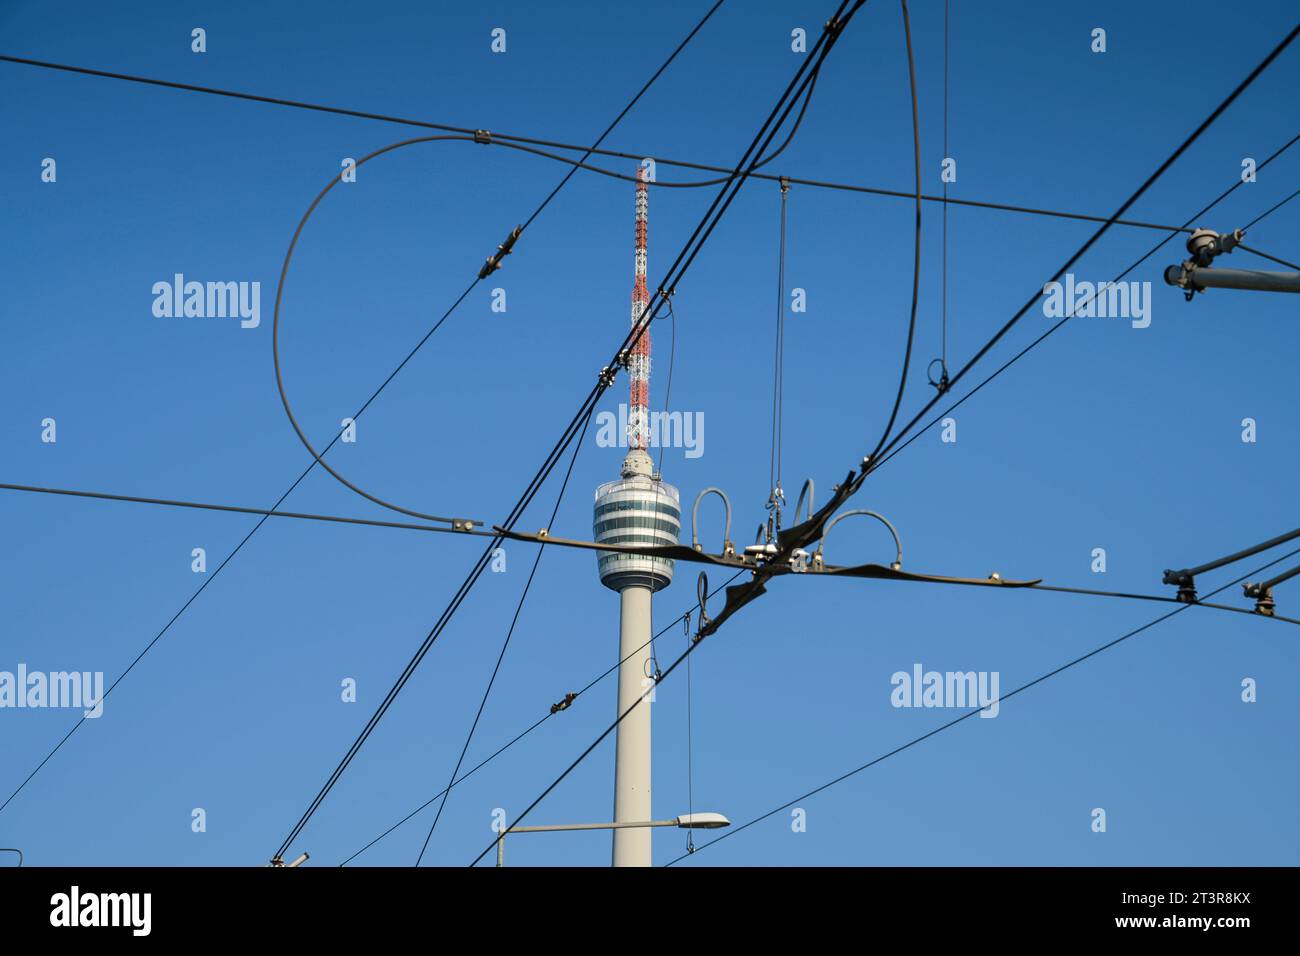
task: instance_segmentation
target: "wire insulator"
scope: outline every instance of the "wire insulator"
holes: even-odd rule
[[[515,243],[522,233],[522,226],[516,226],[502,243],[496,247],[498,251],[486,259],[478,275],[479,280],[484,279],[493,272],[500,268],[502,260],[512,252]]]

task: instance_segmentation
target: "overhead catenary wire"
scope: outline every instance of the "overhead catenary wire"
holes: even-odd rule
[[[469,574],[376,711],[285,840],[275,856],[281,856],[318,808],[403,688],[486,568],[489,556],[502,539],[498,536],[493,539]],[[602,376],[593,387],[506,519],[500,525],[508,531],[518,521],[566,448],[575,436],[578,424],[584,420],[608,384]]]
[[[1203,600],[1185,601],[1170,596],[1120,592],[1041,584],[1019,590],[1054,592],[1087,596],[1105,597],[1163,603],[1192,604],[1205,608],[1249,615],[1267,620],[1275,620],[1286,624],[1300,625],[1300,620],[1276,615],[1265,615],[1251,609],[1209,602]]]
[[[768,818],[816,795],[926,740],[931,738],[979,713],[982,708],[977,707],[902,745],[863,764],[737,827],[727,830],[724,834],[697,847],[695,852],[701,851],[739,833]],[[998,698],[999,704],[1140,634],[1195,605],[1191,603],[1181,603],[1179,607],[1019,686]],[[1227,589],[1300,552],[1296,550],[1210,592],[1211,596]],[[692,854],[684,854],[669,861],[665,866],[672,866]]]
[[[511,530],[575,435],[575,429],[613,381],[620,357],[629,353],[654,319],[664,296],[663,289],[675,290],[744,183],[748,173],[759,160],[790,114],[810,79],[804,75],[810,64],[820,65],[847,22],[866,0],[858,0],[850,13],[841,20],[840,15],[850,0],[842,0],[839,8],[810,51],[814,58],[805,59],[754,139],[669,269],[665,280],[623,341],[511,513],[498,527],[506,531]],[[426,655],[485,569],[492,550],[502,538],[494,538],[372,717],[284,841],[274,857],[282,857],[331,790]]]
[[[578,691],[570,696],[575,700],[616,671],[618,667],[679,623],[689,622],[695,607],[694,605],[656,633],[648,640],[599,675]],[[1041,585],[1030,588],[1020,589],[1057,592],[1183,604],[1175,599],[1156,595],[1133,594]],[[456,786],[520,741],[559,711],[554,708],[473,768],[455,780],[452,786]],[[340,865],[346,865],[403,825],[442,796],[447,791],[440,791],[344,860]],[[1279,615],[1267,617],[1246,609],[1199,600],[1187,606],[1192,606],[1248,614],[1254,617],[1300,625],[1300,619],[1285,618]],[[741,570],[709,592],[708,597],[714,597],[735,581],[745,571]],[[687,673],[690,678],[690,658],[686,657]]]
[[[447,798],[471,744],[503,662],[529,593],[546,547],[543,543],[538,548],[531,568],[504,639],[493,669],[489,677],[473,720],[442,797],[414,866],[419,867],[445,807]],[[552,526],[557,517],[575,467],[591,417],[589,413],[578,441],[574,443],[574,451],[559,490],[547,527]]]
[[[907,56],[908,73],[912,118],[915,194],[914,243],[913,271],[910,313],[907,336],[898,388],[888,421],[875,448],[867,458],[868,462],[874,460],[887,440],[895,422],[905,393],[910,365],[915,333],[920,281],[922,208],[921,193],[920,124],[913,48],[909,14],[906,0],[900,0]],[[866,473],[865,467],[859,483]]]
[[[694,606],[688,609],[644,642],[608,668],[577,691],[567,694],[563,703],[555,705],[544,715],[470,770],[455,780],[448,789],[436,794],[344,860],[339,866],[344,866],[386,837],[444,795],[450,789],[455,787],[534,731],[549,719],[564,710],[615,671],[623,664],[684,620],[689,623]],[[708,597],[713,597],[722,591],[744,572],[739,570],[727,580],[708,593]]]
[[[1143,184],[1067,262],[1057,273],[1056,279],[1090,248],[1105,232],[1146,190],[1254,80],[1300,32],[1298,25],[1206,119]],[[639,703],[639,698],[555,779],[527,808],[516,823],[534,808],[568,776]],[[1035,300],[1035,296],[962,368],[957,377],[964,375],[1008,331]],[[872,470],[878,455],[888,450],[885,443],[892,428],[893,415],[875,452],[866,459],[862,473],[857,477],[851,490],[855,490]],[[700,645],[697,640],[663,673],[664,679]],[[942,395],[930,401],[914,419],[897,434],[895,442],[905,435],[910,428]],[[493,849],[490,843],[470,865],[473,866]],[[907,28],[906,4],[903,0],[904,22]],[[907,364],[905,360],[903,377],[905,383]],[[919,142],[917,146],[919,180]],[[895,415],[900,402],[896,401],[894,411]],[[919,249],[916,258],[919,264]],[[1174,613],[1184,609],[1179,607]]]
[[[769,506],[774,509],[779,531],[780,509],[783,504],[782,478],[783,412],[786,242],[789,183],[782,180],[780,187],[780,200],[776,307],[772,396],[773,405],[772,412],[769,486],[772,492]]]
[[[135,496],[95,491],[42,487],[0,482],[0,489],[21,492],[173,507],[292,519],[459,535],[492,537],[491,532],[477,531],[470,527],[454,528],[442,525],[386,521],[356,517],[284,511],[273,508],[268,509],[153,497]]]
[[[315,462],[349,490],[387,509],[427,521],[451,524],[455,527],[464,527],[466,520],[433,515],[389,501],[368,491],[346,477],[318,453],[295,415],[284,379],[280,350],[281,309],[285,286],[293,256],[304,229],[321,202],[341,180],[338,175],[332,175],[299,220],[283,260],[274,303],[272,330],[273,363],[279,396],[293,430]],[[358,417],[422,348],[472,291],[492,271],[484,267],[453,304],[423,336],[353,417]],[[354,170],[376,158],[409,146],[435,142],[481,142],[481,137],[455,134],[441,134],[412,138],[385,145],[355,160]],[[577,169],[574,164],[564,179],[525,223],[513,231],[501,249],[500,256],[507,254],[522,235],[525,228]],[[814,70],[813,82],[808,85],[798,117],[781,149],[792,140],[810,101],[816,74]],[[526,147],[503,143],[508,147],[534,152]],[[612,124],[601,139],[612,129]],[[564,157],[551,157],[565,161]]]
[[[357,112],[209,88],[51,63],[16,57],[0,55],[0,61],[18,63],[50,69],[173,88],[326,112],[361,114]],[[211,575],[207,576],[191,596],[145,647],[110,687],[109,691],[121,681],[158,642],[220,572],[243,548],[264,524],[269,515],[262,515],[254,526]],[[594,151],[712,16],[724,0],[717,0],[682,42],[589,149]],[[471,284],[363,405],[364,410],[466,297],[475,284]],[[84,715],[41,761],[0,807],[1,813],[67,741],[85,719]],[[313,460],[280,497],[271,510],[279,507],[307,476],[320,460],[320,455],[314,455]],[[572,176],[572,169],[527,219],[527,223],[532,223]],[[335,434],[321,454],[327,454],[342,436],[341,432]],[[373,115],[366,118],[403,122],[391,117]],[[474,130],[455,130],[472,134]]]
[[[624,719],[640,704],[644,695],[637,697],[629,707],[581,754],[541,793],[534,799],[516,819],[511,828],[517,825],[559,785],[609,734],[613,732]],[[858,0],[841,20],[841,15],[847,5],[847,0],[843,1],[814,46],[813,53],[829,38],[816,63],[820,65],[847,23],[863,4],[866,0]],[[919,194],[919,120],[917,115],[915,93],[915,73],[911,53],[911,45],[910,24],[907,9],[906,0],[901,0],[903,19],[909,54],[909,75],[912,85],[914,130],[916,134],[914,141],[917,157],[917,189]],[[905,357],[902,379],[905,383],[907,371],[907,359],[910,358],[911,335],[915,328],[916,298],[919,281],[919,273],[920,253],[919,248],[920,238],[918,233],[914,268],[912,316],[907,353]],[[695,641],[664,671],[658,680],[666,679],[700,644],[706,633],[702,621],[701,629]],[[785,107],[782,117],[766,136],[755,157],[754,163],[762,156],[763,150],[775,135],[784,119],[789,113],[793,105],[793,101]],[[742,160],[742,164],[746,161],[781,106],[778,102],[778,107],[769,118]],[[788,96],[795,86],[805,67],[801,67],[783,96]],[[719,216],[724,212],[738,191],[739,186],[720,207]],[[469,864],[473,866],[493,848],[491,843]],[[642,322],[638,322],[632,340],[637,339],[643,330]],[[698,245],[686,260],[685,265],[687,268],[699,250]],[[711,232],[716,220],[704,231],[701,245]],[[920,205],[918,200],[917,210],[918,228],[919,232]],[[761,593],[762,586],[756,575],[756,581],[759,589],[757,593]],[[722,193],[715,197],[714,205],[717,205]],[[756,595],[752,592],[750,598]],[[646,312],[651,311],[648,306]],[[700,231],[698,226],[696,232]]]
[[[613,131],[679,55],[690,43],[726,0],[716,0],[694,27],[685,37],[601,134],[592,146],[585,151],[581,160],[585,161]],[[566,185],[580,167],[574,165],[565,175],[521,226],[521,231],[526,230]]]
[[[302,231],[318,204],[341,179],[333,175],[301,218],[285,256],[276,293],[272,334],[273,357],[278,390],[287,415],[296,434],[318,464],[349,489],[386,508],[421,519],[438,522],[456,521],[426,514],[394,504],[368,492],[343,476],[317,453],[293,414],[283,380],[279,349],[280,312],[284,285],[294,250]],[[597,149],[711,18],[725,0],[716,0],[701,19],[609,124],[592,145],[585,150],[579,165]],[[516,242],[577,172],[578,165],[573,165],[569,170],[520,226],[515,229],[500,249],[501,257],[509,253]],[[455,302],[394,370],[375,394],[382,390],[420,349],[491,270],[484,267]],[[357,160],[354,168],[360,168],[365,162],[405,146],[417,143],[453,139],[478,143],[483,137],[476,131],[471,134],[433,136],[410,139],[380,148]],[[495,255],[489,262],[500,262]]]
[[[211,504],[155,498],[66,489],[49,488],[9,483],[0,483],[0,489],[51,494],[85,497],[182,507],[201,508],[270,516],[340,522],[383,527],[405,528],[415,530],[451,533],[463,533],[463,531],[445,527],[393,522],[387,522],[338,516],[314,515],[269,509]],[[1297,141],[1298,136],[1290,141],[1259,165],[1261,169]],[[1114,278],[1111,282],[1117,282],[1153,253],[1153,249],[1131,266]],[[1293,268],[1294,264],[1269,256],[1247,247],[1243,244],[1238,244],[1237,248],[1256,253]],[[1189,223],[1196,220],[1225,197],[1226,193],[1190,219]],[[675,346],[670,343],[669,388],[671,388],[672,358],[672,350]],[[668,300],[669,317],[673,319],[674,341],[675,339],[675,316],[672,311],[672,303]],[[1186,227],[1166,227],[1176,232],[1186,231]],[[368,406],[368,402],[353,417],[358,417]],[[1055,330],[1055,327],[1042,336],[1040,340]],[[473,525],[481,525],[482,521],[472,521]],[[1253,220],[1258,222],[1267,212]],[[1268,213],[1279,207],[1275,205]],[[954,404],[948,411],[956,407]],[[336,435],[334,441],[339,440]],[[662,463],[662,450],[660,465]],[[414,353],[408,353],[408,357]]]
[[[941,252],[942,257],[941,270],[941,376],[936,386],[943,390],[947,389],[947,311],[948,289],[948,209],[949,180],[946,167],[942,176],[943,191]],[[943,153],[945,165],[951,160],[949,145],[949,56],[950,0],[944,0],[943,43]]]
[[[939,422],[949,415],[1067,323],[1076,313],[1081,304],[1076,303],[1060,319],[986,377],[967,393],[947,407],[900,444],[890,450],[872,466],[872,471],[877,470]],[[1199,220],[1207,213],[1235,191],[1243,182],[1238,176],[1230,186],[1209,203],[1187,219],[1184,227],[1172,229],[1168,235],[1113,278],[1111,284],[1117,283],[1165,246],[1172,239],[1186,229],[1186,225]],[[1300,140],[1298,132],[1256,167],[1261,170],[1282,155]],[[1096,292],[1091,296],[1086,297],[1082,304],[1086,304],[1095,298]]]
[[[820,66],[847,24],[866,1],[859,0],[845,13],[850,0],[841,0],[839,7],[826,24],[810,52],[810,58],[804,60],[737,165],[727,183],[717,195],[668,271],[666,279],[647,305],[616,355],[634,346],[654,318],[665,289],[674,290],[680,278],[687,271],[738,193],[747,178],[790,114],[803,89],[807,88],[810,78],[803,76],[810,63],[814,65],[814,70]],[[547,789],[517,817],[512,827],[519,824],[600,741],[598,740]],[[682,661],[680,656],[668,671],[663,671],[663,678]],[[621,721],[641,700],[641,696],[619,719]],[[617,725],[617,721],[606,731],[606,735]],[[474,862],[491,850],[491,845]],[[730,188],[738,178],[735,189]]]
[[[1164,602],[1176,603],[1180,606],[1163,618],[1158,619],[1155,623],[1190,607],[1201,607],[1248,614],[1263,620],[1273,620],[1300,626],[1300,620],[1265,616],[1245,609],[1223,605],[1204,602],[1179,602],[1159,596],[1147,595],[1136,595],[1113,592],[1090,591],[1085,589],[1075,589],[1062,587],[1040,586],[1015,589],[1019,591],[1039,590],[1048,591],[1055,591],[1085,595],[1102,596],[1120,598],[1131,598]],[[516,824],[562,782],[567,776],[593,752],[606,737],[616,729],[619,725],[641,702],[643,698],[639,697],[625,710],[586,748],[569,765],[528,807],[516,820]],[[667,669],[663,671],[662,676],[656,683],[660,683],[665,680],[684,662],[688,661],[693,652],[705,642],[700,639],[696,639],[691,641],[685,651],[674,660]],[[1295,554],[1300,553],[1300,548],[1269,563],[1251,574],[1255,574]],[[1210,596],[1219,593],[1229,587],[1240,582],[1250,575],[1246,575],[1212,592]],[[473,866],[492,850],[492,845],[488,845],[469,866]],[[916,582],[940,585],[949,584],[957,586],[951,582]],[[1073,663],[1077,663],[1090,655],[1086,655]],[[1137,630],[1139,631],[1153,625],[1149,624]],[[1002,699],[1012,696],[1008,693]],[[1130,636],[1137,631],[1130,632]],[[1023,687],[1018,690],[1026,689]]]
[[[639,160],[652,153],[618,151],[531,137],[400,117],[146,77],[0,54],[0,61],[58,71],[244,100],[421,128],[432,129],[478,137],[477,141],[489,145],[510,144],[533,154],[572,164],[578,168],[629,181],[635,181],[634,177],[548,152],[534,147],[544,147],[621,159]],[[1107,217],[1012,204],[944,197],[940,195],[922,194],[923,201],[1082,221],[1107,222]],[[911,200],[914,192],[782,175],[755,172],[749,177],[777,182],[785,178],[790,184]],[[729,173],[729,167],[657,156],[656,164],[710,172]],[[689,182],[656,181],[649,185],[664,188],[697,188],[719,184],[727,180],[723,178]],[[1113,225],[1156,230],[1192,229],[1126,219],[1116,219]]]
[[[534,799],[504,832],[508,833],[524,819],[592,752],[596,749],[647,696],[643,694],[636,697],[631,705],[619,714],[616,720],[607,727],[538,797]],[[704,641],[696,640],[691,642],[685,651],[674,660],[655,682],[656,685],[667,679],[676,668],[694,652]],[[473,867],[494,848],[492,844],[485,848],[469,865]]]
[[[687,767],[687,802],[688,814],[693,817],[694,813],[693,787],[693,696],[692,661],[688,657],[686,672],[686,733]],[[694,852],[693,830],[688,827],[687,832],[687,852]],[[690,639],[689,628],[690,620],[688,611],[685,629],[688,643]]]
[[[321,202],[341,180],[337,174],[332,176],[312,201],[297,224],[282,263],[274,301],[272,329],[272,356],[277,389],[285,412],[298,439],[320,467],[351,491],[386,509],[426,521],[448,523],[457,526],[463,524],[463,520],[433,515],[390,502],[366,490],[350,480],[324,459],[307,436],[293,409],[285,382],[280,349],[280,334],[283,298],[293,256],[304,229]],[[363,407],[362,412],[424,346],[485,276],[481,269],[452,305],[434,324],[388,376]],[[426,143],[454,140],[473,142],[473,138],[461,135],[436,135],[413,138],[385,145],[357,159],[355,169],[378,157],[408,146]],[[512,235],[516,240],[522,230],[517,230]]]
[[[1236,248],[1265,259],[1293,270],[1300,271],[1300,265],[1264,252],[1242,243],[1237,243]]]
[[[285,501],[312,470],[314,464],[308,466],[294,481],[267,513],[263,513],[253,527],[201,583],[184,603],[105,690],[100,700],[105,700],[153,648],[256,533],[279,505]],[[0,805],[0,813],[14,800],[88,719],[84,711],[67,732],[47,753]],[[89,497],[122,497],[118,496],[99,495],[23,486],[7,485],[10,490],[22,490]],[[335,441],[341,436],[336,434]]]
[[[1184,609],[1180,609],[1178,610],[1182,610]],[[1177,611],[1174,612],[1177,613]],[[669,670],[671,670],[670,668]]]
[[[579,168],[576,164],[570,170],[569,175],[571,176],[576,169]],[[405,527],[405,526],[394,523],[389,523],[394,527]],[[437,529],[428,529],[431,530],[447,531],[451,529],[439,528]],[[357,521],[354,523],[362,523],[381,524],[376,522],[365,522]],[[944,205],[945,217],[946,217],[947,202],[945,201]],[[336,519],[324,518],[324,520],[349,520],[347,519]],[[807,99],[805,98],[804,103],[806,109],[807,103]],[[688,660],[688,677],[689,675],[689,669],[690,665]],[[321,518],[324,516],[315,516]],[[1114,221],[1118,224],[1118,220]],[[814,72],[814,79],[816,75]],[[590,413],[588,410],[588,417]],[[262,513],[260,512],[253,512],[256,513]],[[671,303],[669,303],[669,304],[671,308]],[[415,527],[414,525],[409,527]],[[305,516],[299,516],[302,517],[307,517]],[[945,191],[946,193],[946,186]],[[549,202],[549,196],[548,199]],[[539,553],[540,556],[540,550]]]
[[[493,533],[485,531],[458,531],[442,526],[372,520],[354,517],[282,511],[168,499],[131,496],[81,490],[59,489],[0,483],[0,489],[126,502],[249,514],[272,517],[410,530],[442,534],[493,537]],[[1300,531],[1293,531],[1280,536],[1207,566],[1173,574],[1202,573],[1253,555],[1300,536]],[[1060,587],[1038,584],[1033,590],[1059,590],[1074,593],[1174,602],[1181,599],[1162,596]],[[557,538],[545,542],[558,547],[586,547],[586,543]],[[1219,605],[1222,609],[1247,613],[1256,613],[1247,609]],[[619,549],[638,554],[634,547],[624,546]],[[1217,606],[1198,602],[1207,607]]]
[[[1276,621],[1293,625],[1300,625],[1300,619],[1287,618],[1275,615],[1269,616],[1260,614],[1250,610],[1201,600],[1190,602],[1185,602],[1159,595],[1151,595],[1116,592],[1038,584],[1034,586],[1015,590],[1022,591],[1035,590],[1053,592],[1067,593],[1091,596],[1152,601],[1163,603],[1175,603],[1180,605],[1178,609],[1180,611],[1193,606],[1236,613],[1247,614],[1260,619]],[[623,721],[640,702],[640,697],[629,707],[590,745],[569,766],[547,789],[542,795],[529,806],[525,813],[530,811],[574,769]],[[690,657],[694,650],[703,642],[697,638],[689,641],[687,649],[656,679],[656,684],[660,683],[668,677],[681,663],[686,662],[688,670],[688,680],[690,673]],[[736,579],[742,572],[737,572],[725,584],[709,593],[710,597],[724,589]],[[1262,570],[1282,561],[1296,553],[1300,553],[1300,548],[1263,566]],[[1243,580],[1250,575],[1246,575],[1239,579],[1211,592],[1211,596]],[[679,615],[668,627],[674,626],[683,619],[689,619],[690,610],[683,615]],[[606,676],[620,665],[622,661],[607,670],[598,680]],[[955,584],[956,582],[931,581],[918,583],[943,584]],[[477,862],[490,850],[489,846],[471,865]],[[405,818],[380,837],[405,822]],[[661,636],[668,629],[664,627],[655,637]],[[688,785],[693,791],[693,784],[688,781]],[[638,651],[651,641],[647,641]],[[694,852],[693,849],[687,852]],[[703,624],[703,618],[700,623]],[[516,824],[520,821],[516,820]]]
[[[675,363],[675,353],[677,333],[677,325],[672,294],[666,298],[666,304],[670,321],[670,336],[669,359],[663,409],[665,416],[669,412],[669,408]],[[655,470],[661,475],[666,443],[660,443],[659,456]],[[656,485],[656,495],[661,494],[661,489]]]
[[[1243,227],[1243,231],[1249,230],[1265,218],[1289,202],[1300,194],[1300,189],[1297,189],[1284,198],[1253,219]],[[1262,164],[1257,170],[1262,167]]]
[[[1204,133],[1300,34],[1300,24],[1296,24],[1288,33],[1172,152],[1088,240],[1059,267],[1049,281],[1058,281],[1109,229],[1115,220],[1122,216]],[[953,387],[1014,327],[1038,300],[1042,289],[1041,284],[1016,312],[962,367],[949,381]],[[889,452],[942,398],[942,392],[929,399],[888,444],[882,442],[870,456],[871,462],[860,477],[859,482],[874,468],[878,457]]]

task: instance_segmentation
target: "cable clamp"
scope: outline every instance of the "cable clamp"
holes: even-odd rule
[[[779,512],[786,503],[786,497],[780,482],[778,479],[771,491],[766,506],[767,510],[775,510]]]
[[[603,386],[608,387],[613,385],[617,374],[617,366],[606,366],[599,372],[598,377],[599,381]]]
[[[475,523],[472,519],[452,519],[452,531],[472,532],[474,527]]]
[[[575,691],[566,694],[564,698],[559,702],[551,706],[550,711],[552,715],[562,711],[567,710],[578,695]]]
[[[500,268],[502,260],[512,252],[515,243],[522,233],[522,226],[516,226],[502,243],[496,247],[498,251],[486,259],[484,265],[477,276],[480,280],[484,279],[493,272]]]
[[[485,129],[478,129],[474,131],[473,137],[475,143],[484,144],[493,144],[492,135],[490,131]]]
[[[1167,585],[1178,585],[1176,599],[1183,603],[1197,603],[1197,594],[1193,575],[1187,570],[1175,570],[1165,569],[1163,576],[1163,583]]]

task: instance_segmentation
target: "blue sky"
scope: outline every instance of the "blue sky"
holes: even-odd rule
[[[269,507],[308,463],[274,390],[269,320],[280,263],[298,217],[341,162],[418,133],[391,125],[0,64],[4,348],[0,352],[0,481]],[[1129,278],[1152,282],[1152,325],[1077,318],[958,411],[955,444],[929,432],[870,479],[855,500],[895,522],[909,569],[1162,594],[1161,569],[1194,564],[1288,529],[1300,446],[1293,371],[1300,330],[1285,296],[1213,291],[1188,304],[1159,277],[1183,252],[1172,242]],[[1297,864],[1297,644],[1285,625],[1194,608],[1131,640],[806,802],[806,833],[781,813],[694,858],[693,864]],[[30,864],[258,865],[276,849],[432,625],[482,546],[465,538],[271,519],[0,818],[0,845],[21,845]],[[572,142],[591,142],[704,12],[705,2],[666,2],[637,19],[599,4],[64,4],[9,1],[0,10],[3,53]],[[954,710],[892,708],[890,675],[912,669],[999,671],[1004,692],[1163,613],[1157,604],[902,584],[781,579],[692,655],[693,805],[744,822],[952,718]],[[1109,215],[1290,28],[1295,13],[1277,1],[1225,19],[1214,4],[967,4],[952,3],[949,144],[959,168],[952,196]],[[528,231],[501,272],[473,294],[360,421],[358,441],[330,452],[335,465],[376,494],[420,510],[501,520],[626,330],[632,270],[632,185],[580,173]],[[303,428],[322,446],[464,287],[484,258],[560,179],[564,166],[514,152],[453,143],[412,146],[370,163],[321,205],[296,253],[282,317],[285,372]],[[1,669],[121,671],[199,586],[190,551],[205,547],[210,574],[256,518],[3,492]],[[812,475],[824,496],[880,435],[896,388],[911,289],[912,213],[908,201],[794,187],[789,202],[787,285],[807,290],[808,310],[787,320],[785,487]],[[667,451],[663,470],[688,503],[709,484],[732,496],[740,541],[766,516],[778,198],[774,183],[748,183],[679,288],[671,408],[705,416],[704,455]],[[507,573],[486,575],[294,848],[337,863],[443,787],[455,761],[532,561],[530,546],[509,546]],[[739,155],[798,66],[789,31],[817,28],[834,4],[729,1],[613,134],[610,148],[722,164]],[[909,190],[913,157],[903,33],[898,4],[872,0],[830,55],[800,135],[771,172]],[[592,555],[547,552],[469,756],[471,766],[615,662],[618,599],[599,585]],[[949,210],[949,365],[970,356],[1094,229],[1090,224],[957,207]],[[609,679],[453,792],[425,862],[464,865],[488,844],[494,807],[513,817],[615,717]],[[1286,121],[1300,60],[1287,51],[1128,214],[1178,224],[1297,132]],[[179,272],[197,280],[261,282],[263,322],[153,316],[151,286]],[[925,190],[938,192],[942,148],[942,3],[913,3]],[[686,689],[681,671],[659,688],[654,714],[656,816],[687,811]],[[0,710],[0,788],[6,796],[75,722],[70,710]],[[916,356],[904,417],[930,398],[923,365],[939,353],[940,206],[926,205]],[[606,820],[611,814],[613,747],[606,743],[529,818],[532,823]],[[713,197],[712,189],[652,191],[649,266],[652,288]],[[1295,189],[1300,152],[1286,153],[1202,223],[1224,231],[1244,224]],[[593,488],[616,475],[621,455],[587,437],[554,529],[587,538]],[[511,864],[607,864],[607,834],[514,837]],[[1114,227],[1073,271],[1081,280],[1111,279],[1163,234]],[[318,471],[284,505],[293,510],[392,518]],[[851,521],[836,530],[827,559],[848,563],[893,557],[883,528]],[[410,866],[431,819],[422,814],[357,861]],[[1293,260],[1298,203],[1252,229],[1248,243]],[[683,566],[655,604],[661,623],[692,605],[695,571]],[[1035,308],[980,369],[990,371],[1047,327]],[[657,325],[653,403],[663,402],[670,334]],[[546,524],[563,470],[543,490],[520,527]],[[657,863],[683,851],[682,833],[655,834]],[[685,645],[679,628],[656,648],[665,666]],[[1278,589],[1281,613],[1300,611],[1296,584]],[[1258,680],[1258,703],[1240,702],[1242,678]],[[42,158],[57,159],[57,183],[40,182]],[[1107,29],[1107,53],[1089,51],[1095,26]],[[190,52],[195,26],[207,29],[207,53]],[[506,29],[507,53],[489,51],[494,27]],[[45,417],[57,419],[58,443],[40,441]],[[506,289],[507,312],[491,311],[491,287]],[[339,700],[346,677],[358,681],[358,703]],[[1106,808],[1107,833],[1090,831],[1094,807]],[[722,529],[711,512],[701,533],[713,545]],[[1089,570],[1096,547],[1107,550],[1107,573]],[[1205,592],[1255,565],[1200,581]],[[192,809],[206,810],[207,832],[191,832]],[[1240,440],[1245,417],[1257,420],[1258,441]],[[623,378],[600,408],[626,400]],[[661,165],[659,179],[697,178]]]

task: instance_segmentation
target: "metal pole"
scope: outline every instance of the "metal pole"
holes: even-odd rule
[[[1181,266],[1172,266],[1166,270],[1165,279],[1168,284],[1190,289],[1217,288],[1279,292],[1300,293],[1300,272],[1279,272],[1201,267],[1189,267],[1185,264]]]
[[[1276,576],[1271,579],[1253,587],[1257,587],[1263,590],[1270,590],[1275,586],[1282,583],[1299,574],[1300,574],[1300,565]]]
[[[1259,544],[1192,568],[1177,570],[1165,570],[1163,582],[1167,584],[1179,585],[1190,584],[1194,577],[1254,555],[1296,538],[1300,536],[1300,528],[1297,528]]]
[[[504,867],[504,829],[498,833],[497,844],[497,858],[496,867]]]
[[[654,685],[643,683],[650,672],[651,590],[647,587],[631,586],[623,589],[620,595],[620,664],[618,684],[618,714],[623,715],[643,694],[647,697],[618,725],[616,743],[614,823],[626,823],[649,820],[651,816],[651,709],[649,694]],[[652,834],[647,827],[619,827],[613,833],[613,866],[652,866]]]

